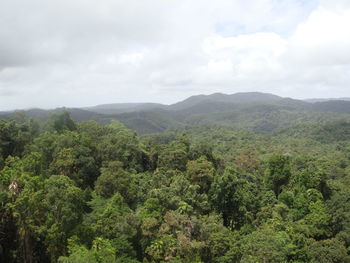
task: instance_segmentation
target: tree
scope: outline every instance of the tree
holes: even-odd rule
[[[143,148],[135,134],[118,121],[112,121],[106,128],[110,131],[105,135],[100,138],[100,142],[97,146],[97,153],[102,162],[118,161],[122,163],[124,169],[130,171],[136,172],[140,172],[144,171],[147,166],[148,168],[148,158],[147,154],[143,149]]]
[[[257,187],[247,180],[239,178],[235,169],[228,168],[222,176],[216,176],[209,193],[210,198],[213,208],[223,216],[224,225],[233,229],[238,229],[246,223],[250,222],[255,209],[255,201],[256,195],[254,191]]]
[[[158,159],[158,167],[166,170],[169,169],[183,171],[185,171],[187,162],[188,161],[189,147],[190,147],[189,142],[187,136],[183,135],[178,137],[177,137],[175,141],[174,141],[162,151],[161,152]]]
[[[157,234],[157,238],[147,247],[146,252],[152,262],[164,262],[164,261],[189,263],[194,262],[200,262],[200,251],[204,244],[204,243],[193,238],[197,225],[196,218],[183,215],[177,212],[167,212],[164,217],[164,223],[160,227]]]
[[[257,153],[252,150],[250,150],[244,149],[246,150],[242,150],[235,158],[235,164],[239,167],[243,169],[248,172],[253,172],[258,170],[259,168],[259,161],[255,158],[257,157]]]
[[[94,194],[92,199],[89,203],[91,207],[92,211],[85,217],[84,224],[86,227],[91,229],[93,236],[110,240],[111,244],[115,249],[118,256],[123,257],[134,258],[136,257],[136,253],[132,244],[136,236],[138,221],[136,216],[132,210],[128,207],[120,193],[116,192],[110,199],[106,199]]]
[[[74,238],[70,238],[68,242],[69,252],[69,257],[60,257],[58,261],[60,263],[107,263],[116,262],[116,253],[110,241],[102,238],[96,238],[93,242],[92,246],[89,251],[85,246],[77,244],[76,240]]]
[[[211,184],[213,180],[215,171],[212,164],[208,161],[207,161],[206,157],[201,157],[198,159],[193,161],[189,161],[187,164],[187,174],[191,182],[199,185],[200,187],[200,193],[208,193]]]
[[[269,167],[267,179],[268,184],[271,186],[277,196],[279,195],[281,191],[281,187],[289,182],[289,179],[291,175],[290,162],[289,156],[280,154],[275,154],[270,157],[269,162]]]
[[[54,175],[42,182],[39,177],[29,178],[24,188],[21,192],[13,206],[14,216],[17,218],[18,222],[23,228],[25,232],[30,231],[36,238],[43,238],[48,253],[52,261],[55,262],[59,256],[65,253],[66,247],[66,241],[73,230],[81,221],[83,206],[83,195],[81,190],[73,184],[75,183],[66,176]]]
[[[135,198],[136,194],[136,185],[133,178],[131,174],[125,171],[122,166],[122,163],[117,161],[110,161],[106,167],[101,167],[101,174],[98,178],[95,184],[95,189],[97,193],[106,198],[112,197],[117,191],[121,194],[128,204],[132,204]]]
[[[70,114],[66,109],[64,109],[58,113],[52,115],[49,121],[48,120],[48,125],[49,129],[55,131],[59,133],[61,133],[65,131],[72,131],[76,130],[76,126],[73,120],[71,119]]]
[[[33,131],[32,128],[33,123],[29,122],[30,123],[17,123],[14,121],[8,121],[0,120],[0,155],[4,161],[8,156],[22,156],[25,146],[31,142],[37,131]]]
[[[289,262],[288,257],[293,250],[294,250],[294,246],[290,237],[285,231],[279,231],[274,229],[269,226],[265,226],[244,237],[242,241],[242,257],[240,262],[245,262],[250,263],[261,262],[282,263]]]
[[[240,237],[238,232],[232,231],[227,228],[223,225],[222,219],[219,215],[213,214],[211,215],[203,216],[199,218],[199,240],[203,242],[204,245],[201,251],[201,258],[204,262],[223,263],[239,262],[241,255],[239,244],[239,239]]]
[[[310,263],[343,263],[350,262],[350,258],[347,252],[347,250],[344,246],[344,244],[334,237],[333,239],[327,239],[319,241],[311,240],[308,246],[308,254],[310,258]]]

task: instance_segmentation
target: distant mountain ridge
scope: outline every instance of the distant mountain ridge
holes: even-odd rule
[[[350,97],[343,97],[339,98],[316,98],[306,99],[303,101],[307,102],[312,103],[320,102],[335,101],[350,101]]]
[[[105,104],[88,107],[83,108],[83,109],[100,113],[107,114],[147,110],[157,109],[174,110],[181,110],[192,107],[197,104],[201,103],[212,102],[216,102],[235,103],[240,104],[245,103],[281,101],[286,98],[275,95],[267,93],[253,92],[249,92],[245,93],[241,92],[242,93],[227,94],[219,93],[215,93],[208,95],[195,95],[188,98],[182,101],[172,104],[168,105],[157,103],[119,103]]]
[[[163,108],[167,106],[159,103],[113,103],[111,104],[103,104],[90,107],[86,107],[82,109],[97,112],[97,113],[108,114],[136,111],[141,110],[157,108]]]
[[[228,95],[220,93],[192,96],[182,101],[169,105],[154,103],[120,103],[99,105],[91,107],[81,108],[68,108],[74,121],[80,121],[95,120],[102,124],[106,124],[113,120],[119,120],[129,128],[140,134],[146,134],[160,132],[170,128],[176,128],[191,125],[209,124],[228,125],[260,132],[272,132],[300,123],[306,122],[336,120],[343,119],[350,121],[350,101],[342,100],[330,100],[310,103],[306,101],[289,98],[285,98],[272,94],[256,92],[250,92],[248,93],[237,93]],[[34,109],[23,111],[26,115],[35,118],[45,121],[52,114],[62,109],[58,108],[53,110],[48,110]],[[17,113],[15,112],[0,112],[1,118],[7,118]]]
[[[266,93],[252,92],[247,93],[241,93],[229,94],[231,95],[220,93],[216,93],[209,95],[200,95],[192,96],[184,100],[174,104],[170,105],[169,108],[173,110],[180,110],[186,108],[191,107],[197,104],[205,102],[216,102],[235,103],[239,103],[256,102],[279,101],[283,99],[283,98],[276,95]]]

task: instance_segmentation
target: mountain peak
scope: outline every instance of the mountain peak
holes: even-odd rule
[[[186,108],[191,107],[197,104],[205,102],[220,102],[240,104],[244,103],[248,103],[261,102],[261,103],[278,101],[283,99],[283,98],[273,94],[257,92],[242,92],[238,93],[230,94],[219,93],[215,93],[208,95],[202,95],[204,94],[192,96],[180,102],[170,105],[171,110],[177,110]]]

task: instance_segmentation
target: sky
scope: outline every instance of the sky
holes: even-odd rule
[[[107,103],[142,102],[174,103],[193,95],[221,92],[229,94],[254,91],[271,93],[282,96],[302,99],[309,98],[350,97],[350,0],[109,0],[0,0],[0,110],[7,110],[28,108],[81,107]]]

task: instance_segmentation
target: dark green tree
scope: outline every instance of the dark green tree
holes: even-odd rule
[[[287,184],[289,181],[291,175],[290,160],[289,156],[280,154],[275,154],[271,156],[269,160],[267,180],[268,185],[273,189],[277,197],[280,194],[282,186]]]

